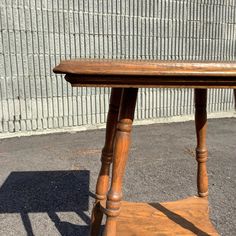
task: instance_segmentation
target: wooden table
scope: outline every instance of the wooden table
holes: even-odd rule
[[[208,157],[206,142],[207,116],[206,108],[208,88],[236,88],[236,63],[198,62],[157,61],[117,60],[91,60],[81,59],[75,60],[62,61],[58,66],[54,68],[54,72],[65,74],[65,79],[75,87],[85,86],[104,87],[112,87],[109,110],[107,120],[105,145],[102,151],[101,163],[102,163],[96,186],[96,199],[93,210],[91,228],[91,235],[95,236],[99,235],[100,226],[104,212],[107,216],[103,236],[166,235],[218,235],[211,223],[208,214],[208,182],[206,162]],[[196,157],[198,165],[197,170],[197,179],[198,197],[191,197],[180,201],[163,203],[135,203],[121,202],[122,198],[122,181],[128,156],[132,126],[138,90],[142,87],[158,88],[162,87],[169,88],[195,88],[195,121],[197,141],[196,153]],[[109,185],[110,166],[112,162],[111,182]]]

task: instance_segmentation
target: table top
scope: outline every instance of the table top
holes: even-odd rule
[[[63,61],[52,70],[56,73],[66,74],[66,80],[72,84],[72,86],[92,86],[101,87],[105,86],[112,87],[187,87],[210,88],[236,88],[236,62],[212,62],[188,61],[168,61],[146,60],[124,60],[84,59],[80,59],[76,60],[69,60]]]

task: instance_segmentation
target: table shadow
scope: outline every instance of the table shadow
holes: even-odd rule
[[[90,217],[84,212],[89,210],[89,171],[85,170],[79,171],[40,171],[18,172],[11,172],[3,184],[0,188],[0,213],[19,213],[28,236],[33,236],[34,234],[28,213],[47,213],[50,218],[54,223],[57,229],[62,236],[77,235],[88,235],[89,231]],[[74,212],[84,221],[84,225],[77,225],[61,221],[56,212]]]
[[[186,229],[199,236],[211,236],[197,227],[192,223],[181,216],[171,211],[159,203],[150,203],[148,204],[160,211],[164,214],[171,220],[182,227]]]

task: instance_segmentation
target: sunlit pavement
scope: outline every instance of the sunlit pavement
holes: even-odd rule
[[[104,139],[105,130],[99,130],[74,133],[66,133],[7,139],[0,140],[0,180],[1,184],[0,193],[0,235],[36,235],[51,235],[87,235],[95,185],[100,165],[100,154]],[[175,200],[196,194],[196,162],[194,157],[196,141],[194,122],[185,122],[183,123],[159,124],[133,127],[132,144],[124,182],[123,192],[125,200],[154,202],[159,201]],[[235,202],[236,190],[236,119],[221,119],[209,120],[208,137],[209,158],[208,162],[210,214],[213,223],[221,235],[236,235],[236,206]]]

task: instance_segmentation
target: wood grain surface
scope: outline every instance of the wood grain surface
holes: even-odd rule
[[[236,62],[207,62],[185,61],[166,61],[144,60],[120,60],[82,59],[76,60],[70,60],[62,61],[59,65],[55,67],[53,71],[56,73],[70,74],[91,75],[144,75],[155,76],[159,75],[168,76],[175,76],[179,75],[184,76],[224,76],[236,76]]]
[[[207,62],[185,61],[163,61],[141,60],[91,60],[82,59],[78,60],[71,60],[63,61],[53,69],[55,73],[59,73],[66,74],[65,79],[72,84],[73,87],[110,87],[135,88],[148,87],[183,88],[236,88],[236,62]]]
[[[209,220],[209,207],[207,198],[192,197],[174,202],[154,203],[136,203],[122,202],[122,206],[120,214],[117,218],[117,236],[168,236],[172,235],[191,236],[189,235],[214,236],[219,235]]]

